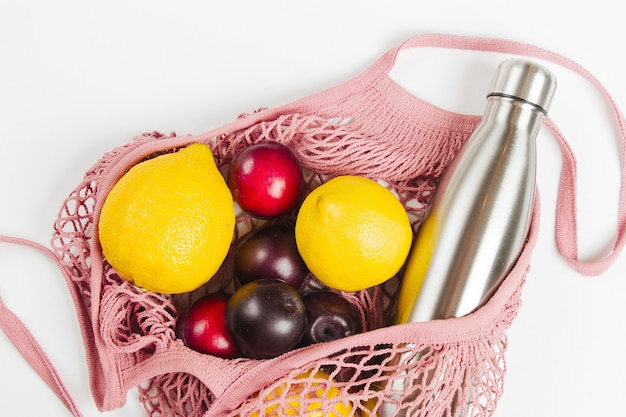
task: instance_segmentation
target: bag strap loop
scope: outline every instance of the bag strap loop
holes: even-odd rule
[[[45,352],[23,322],[8,308],[0,296],[0,327],[20,353],[75,417],[83,417],[80,412],[54,366]],[[58,258],[51,250],[40,244],[26,239],[0,235],[0,242],[12,243],[37,249],[52,258],[62,272],[63,268]]]
[[[610,253],[600,259],[585,261],[579,260],[578,247],[577,208],[577,170],[575,156],[569,144],[554,122],[548,118],[544,119],[544,125],[549,128],[558,141],[561,149],[563,162],[557,201],[555,234],[557,247],[564,260],[579,273],[589,276],[603,274],[613,263],[626,243],[626,120],[614,100],[602,84],[586,69],[569,58],[548,50],[535,46],[505,39],[473,37],[441,34],[427,34],[416,36],[407,40],[396,49],[388,63],[387,73],[392,67],[400,51],[417,47],[431,47],[470,50],[510,54],[530,57],[547,61],[573,71],[587,80],[599,91],[608,104],[616,121],[621,142],[622,152],[620,163],[621,181],[617,227],[617,233]]]

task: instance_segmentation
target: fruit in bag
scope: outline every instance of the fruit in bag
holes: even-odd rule
[[[235,200],[243,210],[255,217],[265,219],[274,218],[286,214],[294,209],[300,201],[303,188],[303,175],[298,161],[288,147],[271,141],[266,143],[258,143],[248,147],[235,156],[229,168],[228,183]]]
[[[409,218],[402,204],[391,191],[373,180],[358,176],[339,176],[315,188],[305,199],[298,213],[295,229],[296,240],[298,249],[309,270],[324,284],[333,289],[344,291],[358,291],[380,284],[391,278],[399,271],[408,255],[412,241],[412,230]]]
[[[353,405],[349,402],[341,402],[334,405],[330,411],[324,412],[323,407],[327,400],[336,398],[340,395],[340,391],[334,384],[335,382],[329,375],[322,371],[307,371],[296,376],[296,380],[301,380],[302,382],[289,384],[285,383],[278,387],[263,399],[268,403],[284,397],[288,400],[286,404],[272,404],[267,406],[264,410],[263,416],[268,417],[291,416],[324,417],[342,417],[349,416],[352,411]],[[304,404],[301,404],[302,395],[308,401]],[[259,413],[253,413],[250,417],[260,417]]]
[[[195,143],[174,153],[164,154],[134,165],[111,189],[103,205],[98,225],[100,241],[105,258],[123,278],[148,291],[171,294],[191,291],[206,283],[216,272],[226,257],[233,238],[235,216],[233,199],[224,179],[218,169],[210,149],[205,144]]]

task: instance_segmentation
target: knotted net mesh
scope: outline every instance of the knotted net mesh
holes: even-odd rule
[[[146,149],[135,163],[165,152],[175,152],[178,148],[166,144],[182,141],[176,135],[151,132],[106,154],[87,172],[82,182],[66,199],[54,228],[53,246],[69,272],[93,326],[100,360],[115,361],[126,389],[125,372],[144,366],[150,375],[139,386],[139,397],[150,417],[227,415],[232,416],[296,415],[339,416],[409,415],[414,416],[490,416],[502,392],[507,340],[505,333],[516,314],[523,280],[488,326],[472,332],[446,330],[447,323],[391,325],[401,273],[382,285],[363,291],[342,294],[358,309],[365,332],[339,341],[308,346],[267,361],[242,358],[228,360],[189,352],[175,336],[176,316],[193,300],[215,290],[231,290],[234,284],[232,260],[237,242],[264,223],[244,214],[239,216],[231,250],[219,271],[207,285],[191,293],[174,296],[144,292],[122,279],[104,259],[101,268],[93,269],[94,257],[101,259],[94,226],[94,213],[103,196],[97,192],[114,167],[128,154]],[[413,227],[417,228],[441,173],[479,120],[475,117],[447,116],[444,124],[413,120],[403,112],[391,109],[376,93],[314,109],[280,113],[264,110],[241,116],[235,128],[218,129],[207,135],[187,137],[189,143],[200,141],[210,146],[219,168],[224,172],[235,154],[254,143],[273,141],[287,145],[301,162],[309,190],[337,175],[360,175],[379,180],[397,194],[410,217]],[[175,351],[187,362],[179,371],[158,372],[148,365]],[[311,288],[321,285],[311,276],[306,284]],[[456,329],[455,318],[448,325]],[[280,219],[288,223],[295,218]]]

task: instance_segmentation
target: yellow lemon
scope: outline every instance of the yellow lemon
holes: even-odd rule
[[[361,410],[361,416],[364,417],[377,417],[376,407],[377,407],[379,400],[380,402],[379,398],[375,397],[371,397],[366,400],[362,401],[361,404],[363,405],[364,409]]]
[[[339,176],[317,187],[306,198],[298,212],[295,229],[296,241],[299,252],[312,273],[324,284],[337,290],[348,291],[362,290],[379,284],[394,276],[401,268],[408,255],[412,241],[412,230],[409,218],[403,206],[392,192],[375,181],[359,176]]]
[[[339,389],[331,384],[336,383],[329,375],[322,371],[308,371],[296,376],[296,380],[302,380],[302,383],[282,384],[263,399],[268,402],[282,398],[286,398],[287,402],[283,404],[274,404],[265,408],[263,416],[267,417],[290,416],[325,417],[342,417],[349,416],[353,408],[350,402],[340,402],[334,405],[332,409],[326,412],[323,411],[323,405],[327,400],[335,398],[340,394]],[[306,402],[303,409],[301,404],[303,397]],[[254,412],[251,417],[258,417],[259,413]]]
[[[219,172],[210,149],[205,144],[195,143],[174,153],[164,154],[136,164],[111,189],[103,205],[98,225],[100,241],[104,255],[121,277],[148,291],[172,294],[192,291],[207,282],[219,268],[226,256],[232,241],[235,223],[234,206],[232,196],[223,177]]]

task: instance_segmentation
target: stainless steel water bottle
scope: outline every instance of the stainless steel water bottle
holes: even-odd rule
[[[435,191],[427,212],[420,226],[407,263],[399,295],[396,323],[418,322],[464,316],[472,312],[486,302],[517,260],[528,234],[533,205],[536,173],[536,137],[552,98],[556,85],[555,78],[550,71],[534,62],[522,59],[511,59],[500,63],[487,96],[487,106],[481,121],[446,169]],[[394,405],[399,398],[382,406],[381,417],[410,415],[405,408]],[[397,378],[390,383],[392,392],[408,392],[411,377]],[[467,415],[472,405],[457,397],[450,406],[454,410],[462,409],[461,415]],[[419,355],[410,357],[396,357],[398,362],[419,360]],[[437,394],[430,401],[441,401]]]
[[[553,95],[556,85],[555,78],[550,71],[534,62],[522,59],[509,59],[500,64],[487,97],[487,106],[481,121],[445,171],[432,198],[428,211],[419,228],[413,248],[408,260],[399,296],[396,324],[458,317],[468,314],[484,303],[516,261],[527,238],[534,198],[536,171],[536,137]]]

